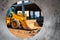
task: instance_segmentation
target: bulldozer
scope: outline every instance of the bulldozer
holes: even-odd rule
[[[13,28],[18,28],[29,29],[29,30],[34,29],[38,29],[36,28],[32,26],[32,27],[26,24],[29,24],[26,22],[27,18],[26,19],[26,14],[20,13],[14,14],[16,13],[12,12],[11,13],[12,16],[8,17],[7,15],[6,18],[6,23],[8,27],[9,25]]]
[[[23,26],[24,29],[28,29],[28,27],[26,23],[26,15],[24,15],[21,13],[16,14],[13,12],[11,12],[11,15],[13,16],[9,17],[7,15],[6,20],[6,24],[11,26],[13,28],[22,28]]]

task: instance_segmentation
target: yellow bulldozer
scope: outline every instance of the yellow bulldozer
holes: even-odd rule
[[[26,23],[26,15],[24,15],[21,13],[16,14],[13,12],[11,12],[12,17],[11,15],[11,17],[6,17],[6,23],[7,25],[11,25],[12,28],[18,28],[19,26],[19,28],[23,27],[25,29],[29,28],[28,27]]]
[[[17,28],[30,29],[38,29],[36,28],[32,26],[33,27],[26,25],[29,23],[26,23],[27,17],[26,19],[26,14],[20,13],[14,14],[16,13],[12,12],[11,13],[12,16],[10,17],[6,16],[6,24],[11,26],[13,28]]]

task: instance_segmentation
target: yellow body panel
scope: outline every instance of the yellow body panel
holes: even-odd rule
[[[10,17],[6,17],[6,24],[9,25],[10,25]]]

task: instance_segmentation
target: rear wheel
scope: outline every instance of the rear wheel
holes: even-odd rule
[[[20,25],[19,21],[15,20],[11,21],[11,27],[14,28],[18,28]]]

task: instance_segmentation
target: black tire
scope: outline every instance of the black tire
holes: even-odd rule
[[[18,20],[12,20],[11,23],[11,27],[13,28],[17,28],[21,25],[20,24]],[[12,24],[15,23],[16,23],[16,25]]]
[[[21,23],[22,22],[19,22],[20,26],[17,27],[23,29],[23,27]]]

